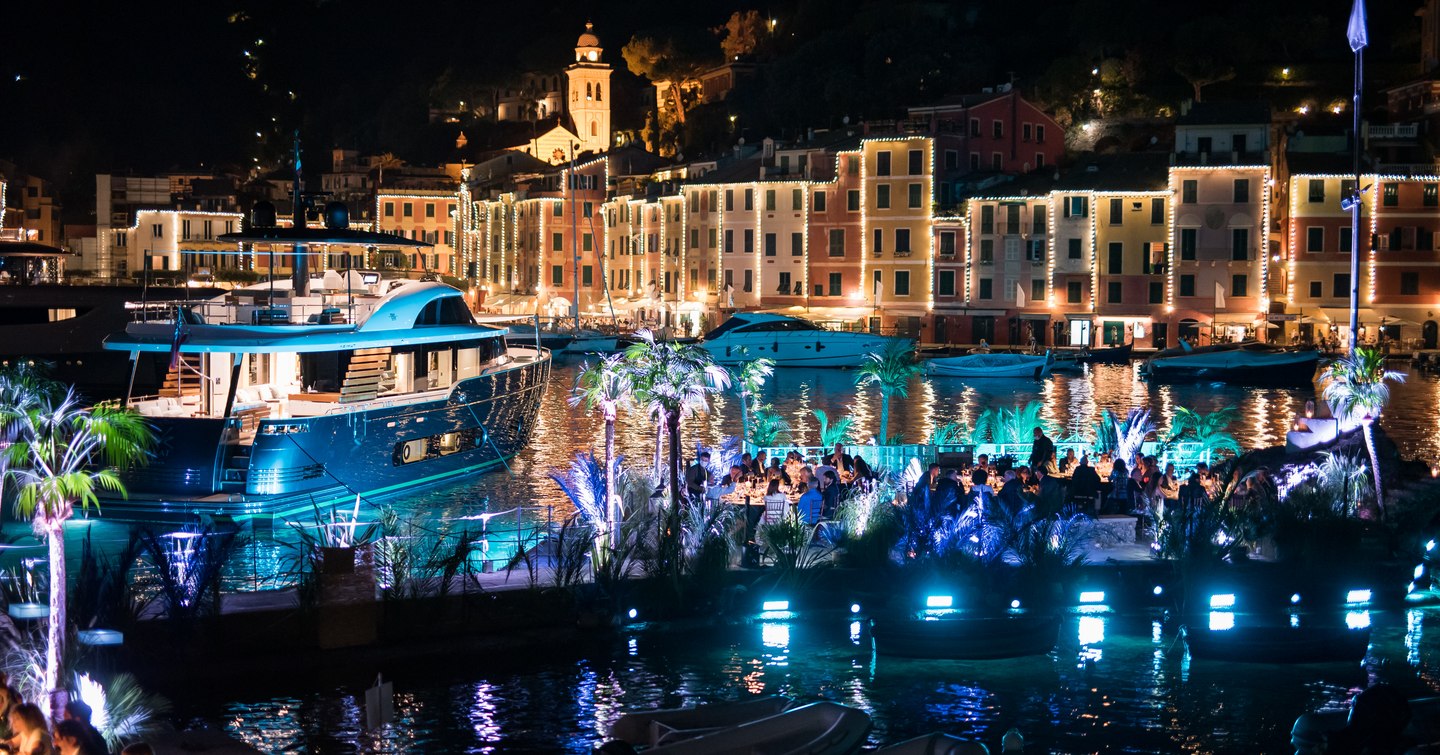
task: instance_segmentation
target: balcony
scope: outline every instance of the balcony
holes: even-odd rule
[[[912,255],[912,251],[908,249],[903,250],[897,250],[893,253],[893,257],[898,258],[907,258]]]
[[[1415,140],[1418,136],[1418,124],[1394,124],[1370,125],[1367,130],[1368,138],[1374,140]]]

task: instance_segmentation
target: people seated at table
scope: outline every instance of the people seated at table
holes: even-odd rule
[[[753,460],[747,469],[750,473],[759,476],[763,474],[767,467],[766,451],[758,451]]]
[[[854,464],[853,470],[854,480],[868,482],[874,480],[874,475],[873,471],[863,457],[857,455],[854,459]]]
[[[1081,455],[1072,471],[1069,492],[1071,501],[1077,503],[1087,512],[1095,512],[1097,508],[1097,499],[1100,494],[1101,484],[1100,476],[1094,468],[1090,465],[1088,455]]]
[[[996,501],[996,492],[989,484],[989,471],[983,468],[975,468],[971,474],[971,483],[969,491],[969,503],[978,507],[981,512],[985,512]]]
[[[822,517],[826,519],[833,519],[838,509],[840,496],[841,488],[836,472],[832,469],[828,469],[820,475],[820,490],[822,497]]]
[[[837,443],[833,451],[822,460],[823,463],[836,469],[838,478],[846,472],[853,472],[854,463],[854,459],[843,451],[843,444]]]
[[[940,464],[932,463],[925,474],[920,477],[912,488],[907,501],[913,505],[922,506],[928,506],[930,501],[930,495],[940,475]]]
[[[1061,458],[1058,464],[1058,470],[1061,475],[1066,475],[1071,473],[1077,461],[1076,454],[1073,447],[1067,449],[1063,458]]]
[[[1027,504],[1023,490],[1024,484],[1015,470],[1007,470],[1003,475],[1001,488],[996,498],[1012,517],[1022,511]]]
[[[816,524],[821,520],[823,508],[823,497],[817,489],[802,482],[798,487],[800,494],[797,506],[800,517],[807,524]]]
[[[780,521],[789,503],[788,497],[781,489],[781,482],[777,479],[772,479],[768,482],[764,498],[766,521],[771,522]]]
[[[1111,487],[1108,498],[1105,503],[1104,513],[1129,513],[1132,509],[1132,495],[1131,488],[1134,483],[1123,459],[1116,458],[1112,464],[1112,469],[1110,477]]]

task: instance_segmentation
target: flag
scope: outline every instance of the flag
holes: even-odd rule
[[[1214,306],[1216,310],[1224,309],[1225,305],[1224,289],[1220,282],[1216,280],[1215,285],[1215,302]]]
[[[170,357],[168,371],[176,371],[180,362],[181,345],[188,339],[188,333],[183,332],[183,327],[185,312],[182,308],[177,308],[175,322],[175,328],[173,332],[170,353]]]
[[[1352,51],[1357,53],[1368,44],[1368,35],[1366,25],[1366,16],[1364,0],[1354,0],[1347,28],[1347,37]]]
[[[1017,308],[1024,308],[1026,305],[1026,298],[1023,285],[1018,282],[1016,284],[1016,296]]]

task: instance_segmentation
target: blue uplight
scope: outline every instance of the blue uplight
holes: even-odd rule
[[[1017,599],[1011,601],[1010,606],[1013,609],[1019,609],[1021,606],[1021,601]]]
[[[1301,597],[1299,593],[1295,593],[1291,595],[1290,600],[1291,604],[1297,604],[1301,601]]]
[[[1163,594],[1164,590],[1163,586],[1159,585],[1155,585],[1152,591],[1154,596],[1159,596]]]
[[[932,595],[927,597],[925,604],[927,608],[952,608],[954,603],[953,596],[947,595]]]
[[[637,618],[639,612],[634,608],[630,608],[627,614],[629,619],[633,620]]]
[[[1084,591],[1079,594],[1079,602],[1083,604],[1098,604],[1105,602],[1105,593],[1102,591]]]
[[[1235,604],[1235,594],[1216,594],[1210,596],[1209,604],[1212,609],[1219,608],[1232,608]]]
[[[856,603],[852,603],[850,607],[850,612],[853,614],[857,614],[860,612],[861,608],[860,604]]]
[[[1229,611],[1212,611],[1209,615],[1208,627],[1212,631],[1225,631],[1233,629],[1235,624],[1235,615]]]
[[[1367,589],[1357,589],[1348,591],[1346,595],[1346,603],[1355,604],[1361,604],[1370,602],[1372,595],[1371,590]]]
[[[774,600],[772,601],[766,601],[762,603],[762,610],[767,612],[776,611],[788,611],[790,605],[788,600]]]

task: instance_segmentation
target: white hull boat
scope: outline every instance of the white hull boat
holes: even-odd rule
[[[710,733],[781,713],[793,704],[793,699],[782,696],[764,696],[735,701],[668,709],[626,712],[610,727],[610,737],[637,746],[654,747]]]
[[[985,744],[940,733],[934,733],[911,739],[874,751],[873,755],[988,755],[989,751]]]
[[[719,364],[740,364],[764,357],[773,360],[776,367],[860,367],[869,353],[882,353],[895,342],[913,345],[911,340],[865,332],[828,330],[804,319],[765,313],[736,313],[727,321],[706,335],[701,344]]]
[[[1002,353],[979,353],[932,359],[927,361],[927,373],[933,376],[972,378],[1012,378],[1039,379],[1047,375],[1053,364],[1053,358],[1048,352],[1044,356]]]
[[[769,755],[845,755],[858,751],[864,742],[870,726],[870,716],[863,711],[831,702],[819,702],[790,709],[778,714],[674,743],[646,750],[647,755],[728,755],[734,753],[765,753]]]

